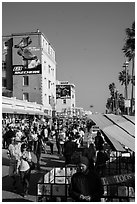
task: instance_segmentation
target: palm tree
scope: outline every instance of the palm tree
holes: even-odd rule
[[[115,108],[116,105],[115,100],[115,93],[116,87],[114,82],[110,84],[109,87],[110,92],[111,96],[111,100],[107,102],[110,102],[112,111],[114,114],[115,110],[116,106]]]
[[[109,87],[110,92],[112,97],[114,97],[116,87],[114,82],[110,84]]]
[[[131,99],[131,114],[133,111],[133,98],[134,86],[135,82],[134,67],[135,51],[135,23],[134,21],[131,28],[127,28],[126,31],[126,38],[125,43],[122,50],[123,50],[123,51],[125,55],[128,59],[130,61],[132,61],[132,81],[131,79],[132,84]]]
[[[129,70],[126,71],[125,69],[120,72],[119,73],[119,77],[118,75],[119,83],[120,81],[121,85],[125,85],[125,99],[129,98],[128,97],[127,94],[128,96],[127,91],[127,87],[129,84],[131,80],[131,74],[130,76],[128,72]]]

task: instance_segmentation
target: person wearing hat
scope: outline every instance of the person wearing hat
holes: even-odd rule
[[[80,157],[79,166],[79,170],[72,176],[71,181],[69,188],[69,194],[72,199],[77,202],[99,202],[101,201],[101,197],[103,194],[103,188],[100,177],[91,169],[89,169],[89,161],[87,157],[83,156]]]

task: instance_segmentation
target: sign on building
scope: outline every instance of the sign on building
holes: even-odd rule
[[[65,98],[70,99],[71,97],[71,85],[56,85],[56,99],[60,99],[58,98],[63,99],[67,99]]]
[[[33,36],[34,35],[29,36],[25,36],[21,35],[23,36],[13,36],[13,73],[14,75],[31,74],[41,74],[41,53],[39,41],[39,37],[37,35]]]

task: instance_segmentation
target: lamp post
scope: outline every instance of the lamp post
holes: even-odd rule
[[[128,98],[128,86],[127,88],[128,83],[127,72],[127,68],[129,64],[128,60],[127,62],[126,60],[124,64],[123,65],[123,66],[125,69],[125,99],[127,102]],[[129,108],[128,104],[126,108],[125,106],[126,110],[127,115],[129,115]]]
[[[118,90],[116,90],[115,95],[115,109],[116,107],[115,113],[116,115],[119,114],[119,101],[118,103],[119,99],[119,95]]]

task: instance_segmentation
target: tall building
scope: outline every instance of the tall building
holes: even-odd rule
[[[56,109],[57,115],[69,115],[67,116],[71,115],[71,116],[75,114],[75,85],[70,83],[67,81],[57,81],[56,84]]]
[[[2,39],[2,92],[3,96],[7,96],[10,97],[12,96],[13,86],[12,69],[12,51],[13,41],[11,37],[12,36],[3,36]]]
[[[37,30],[36,32],[16,33],[10,35],[12,36],[3,36],[3,52],[5,48],[5,54],[7,50],[9,50],[8,54],[9,56],[7,59],[7,54],[3,55],[3,67],[6,66],[6,72],[10,74],[3,74],[3,85],[4,83],[4,76],[6,75],[6,79],[8,84],[9,77],[12,82],[13,97],[16,97],[17,99],[24,100],[31,102],[35,102],[44,106],[44,112],[51,115],[51,112],[55,110],[56,102],[56,70],[55,51],[53,47],[47,39],[44,34]],[[6,43],[10,40],[11,43]]]

